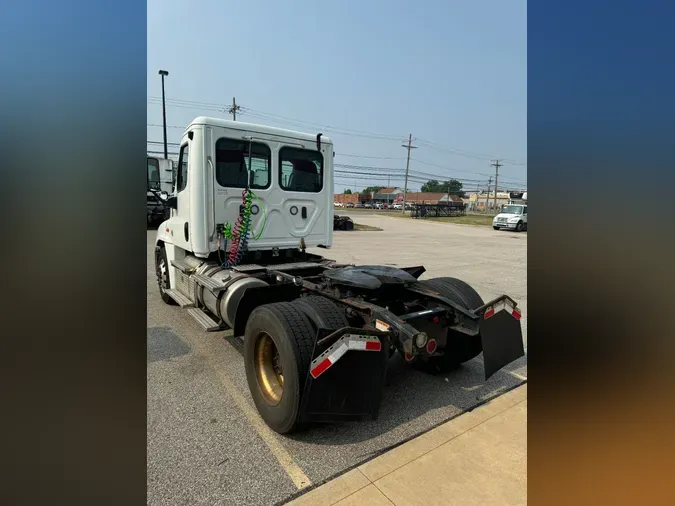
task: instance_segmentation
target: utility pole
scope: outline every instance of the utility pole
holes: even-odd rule
[[[167,136],[166,114],[165,99],[164,77],[169,75],[169,72],[165,70],[159,70],[159,75],[161,75],[162,87],[162,95],[163,117],[163,126],[164,148],[164,155],[165,159],[168,159]]]
[[[389,192],[387,195],[387,203],[390,204],[391,202],[390,198],[391,198],[390,178],[390,176],[387,176],[388,179],[387,188]]]
[[[496,161],[490,165],[494,166],[496,171],[495,177],[495,181],[494,202],[494,209],[496,212],[497,208],[496,206],[497,200],[498,178],[498,171],[499,167],[504,165],[499,163],[499,160],[494,160]]]
[[[403,147],[407,148],[407,159],[406,164],[405,179],[403,197],[403,207],[402,211],[405,215],[405,208],[407,192],[407,188],[409,168],[410,155],[411,149],[417,148],[411,144],[412,140],[412,134],[409,134],[408,144],[402,144],[402,148]]]
[[[236,117],[237,111],[241,109],[236,103],[236,100],[234,96],[233,99],[232,106],[228,109],[228,113],[233,115],[233,121],[236,121]]]
[[[491,182],[492,178],[490,175],[488,184],[486,197],[485,212],[487,215],[488,211],[489,197]]]

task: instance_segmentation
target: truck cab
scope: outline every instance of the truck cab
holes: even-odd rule
[[[148,155],[147,158],[147,177],[148,189],[165,193],[169,195],[173,192],[174,174],[173,164],[172,160],[160,158]]]
[[[527,204],[509,204],[504,206],[499,214],[494,217],[493,222],[493,227],[495,230],[508,229],[520,232],[527,229]]]
[[[173,190],[174,180],[174,176],[173,161],[148,155],[147,158],[147,185],[146,189],[147,209],[147,225],[153,227],[167,219],[169,214],[166,202]]]
[[[319,134],[314,135],[271,127],[208,117],[197,117],[189,124],[181,138],[175,190],[169,201],[172,216],[159,227],[157,241],[173,245],[167,253],[179,260],[188,253],[203,259],[211,257],[223,248],[222,230],[227,223],[234,225],[240,214],[243,193],[248,186],[253,196],[250,220],[251,240],[246,244],[249,251],[279,251],[297,249],[302,239],[305,247],[330,247],[332,243],[333,211],[333,146],[331,140]]]

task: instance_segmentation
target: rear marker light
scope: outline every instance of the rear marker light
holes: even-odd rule
[[[436,324],[439,324],[440,322],[440,318],[437,316],[433,318],[433,322]]]
[[[428,341],[426,349],[428,354],[430,354],[430,355],[434,353],[437,347],[436,341],[433,339],[432,339]]]
[[[405,358],[407,361],[411,361],[413,359],[413,355],[409,353],[406,352],[405,354]]]
[[[428,338],[426,333],[422,332],[419,332],[415,337],[415,343],[418,348],[422,348],[426,345],[427,341]]]
[[[371,351],[380,351],[381,349],[381,342],[377,341],[378,342],[372,341],[374,342],[366,342],[366,344],[365,349]]]

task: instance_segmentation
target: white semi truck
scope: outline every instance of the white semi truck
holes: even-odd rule
[[[167,202],[172,214],[157,230],[155,257],[159,292],[164,303],[181,306],[205,331],[216,332],[231,329],[235,337],[242,338],[246,377],[255,404],[263,420],[275,431],[286,434],[307,423],[376,418],[380,406],[389,357],[398,351],[408,363],[432,373],[448,370],[483,353],[486,379],[504,366],[524,355],[519,307],[507,294],[485,303],[473,288],[452,276],[419,281],[424,268],[341,264],[309,252],[307,248],[330,248],[333,241],[333,142],[324,136],[200,116],[190,123],[181,140],[175,190]]]
[[[166,200],[173,191],[174,177],[174,168],[172,160],[168,159],[160,158],[149,155],[147,157],[147,222],[148,226],[155,226],[159,223],[165,221],[170,215],[169,209],[166,205]]]

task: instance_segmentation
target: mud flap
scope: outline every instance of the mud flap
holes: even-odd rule
[[[502,302],[494,306],[488,307],[481,317],[479,325],[482,344],[486,380],[501,369],[524,355],[524,349],[519,309]]]
[[[324,329],[319,329],[317,344],[314,349],[312,365],[307,376],[301,401],[299,422],[328,422],[355,421],[377,418],[382,399],[385,384],[387,363],[389,355],[389,340],[386,333],[362,329],[345,328],[333,333]],[[328,333],[335,338],[324,344],[319,344]]]

